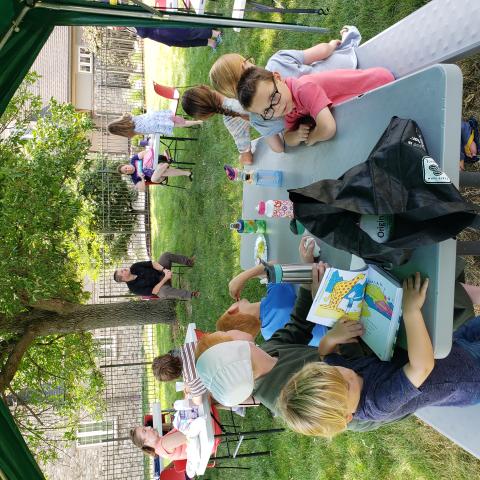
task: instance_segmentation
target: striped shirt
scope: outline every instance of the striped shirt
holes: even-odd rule
[[[193,397],[199,396],[207,392],[207,390],[198,376],[195,366],[195,352],[196,342],[191,342],[185,344],[179,348],[179,352],[183,367],[182,374],[185,384],[190,388],[190,396]]]
[[[223,117],[224,124],[233,138],[239,152],[242,153],[250,151],[251,146],[250,143],[250,122],[241,117],[233,117],[225,114]],[[243,109],[239,102],[235,99],[225,98],[222,104],[223,108],[230,111],[244,115],[248,115],[248,112]]]

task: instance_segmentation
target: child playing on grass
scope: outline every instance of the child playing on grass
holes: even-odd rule
[[[308,435],[331,437],[345,430],[352,420],[381,422],[398,420],[428,405],[446,406],[451,405],[462,406],[475,404],[480,401],[480,316],[464,324],[455,334],[452,349],[447,358],[435,360],[431,341],[424,322],[421,309],[424,303],[429,279],[422,282],[418,271],[414,277],[404,280],[403,315],[407,338],[408,352],[397,350],[391,362],[382,362],[375,356],[349,360],[335,352],[340,344],[356,342],[358,321],[340,320],[322,340],[318,350],[324,362],[312,362],[290,378],[282,390],[278,403],[278,407],[288,426],[294,431]]]
[[[339,69],[353,69],[357,67],[356,49],[361,41],[361,35],[355,26],[344,26],[340,32],[341,40],[333,40],[327,43],[321,43],[304,50],[281,50],[274,54],[267,62],[265,69],[277,72],[284,78],[291,77],[298,78],[304,75],[318,72]],[[221,56],[213,65],[210,71],[210,81],[215,89],[228,98],[232,99],[237,97],[237,84],[242,74],[246,69],[254,66],[253,59],[244,57],[236,53],[229,53]],[[250,114],[250,123],[261,135],[266,137],[267,142],[274,152],[283,152],[283,142],[279,141],[276,135],[284,130],[282,119],[266,121],[259,115]]]
[[[187,120],[180,116],[174,115],[172,111],[168,110],[152,111],[145,114],[133,116],[129,113],[127,113],[108,124],[108,131],[113,134],[130,138],[138,134],[144,134],[159,133],[162,135],[172,135],[174,126],[179,127],[189,127],[202,124],[202,120]]]
[[[333,106],[388,83],[394,80],[393,75],[387,69],[379,67],[362,70],[336,70],[305,75],[298,79],[292,78],[283,79],[277,72],[273,73],[257,67],[252,67],[243,72],[237,87],[238,98],[243,107],[249,111],[258,114],[266,121],[276,118],[283,118],[286,131],[284,135],[284,142],[290,146],[296,146],[303,142],[310,146],[320,141],[330,140],[336,133],[336,123],[330,109]]]

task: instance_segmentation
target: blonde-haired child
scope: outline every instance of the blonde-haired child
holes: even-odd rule
[[[189,127],[202,124],[202,120],[187,120],[180,116],[176,115],[170,110],[163,110],[159,111],[151,111],[145,114],[133,116],[128,112],[108,124],[108,131],[112,134],[130,138],[138,134],[148,134],[159,133],[163,135],[172,135],[174,127]]]
[[[322,340],[319,349],[325,363],[315,363],[307,366],[291,377],[280,394],[278,407],[288,426],[299,433],[330,437],[345,430],[351,421],[369,421],[381,423],[399,420],[425,406],[464,406],[480,403],[480,316],[464,324],[455,334],[451,351],[446,358],[435,360],[432,345],[421,311],[426,295],[428,280],[421,281],[418,271],[415,276],[404,281],[403,316],[407,337],[408,352],[397,351],[390,362],[382,362],[375,355],[349,360],[335,352],[340,344],[355,341],[355,333],[350,332],[355,322],[347,320],[340,322]]]

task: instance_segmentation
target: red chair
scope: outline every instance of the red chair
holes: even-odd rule
[[[167,86],[159,84],[154,81],[153,83],[154,87],[154,90],[158,95],[171,100],[178,100],[180,97],[180,93],[178,89],[174,87]]]
[[[175,469],[173,464],[170,465],[165,469],[161,471],[160,476],[160,480],[185,480],[185,474],[184,472],[180,472]]]

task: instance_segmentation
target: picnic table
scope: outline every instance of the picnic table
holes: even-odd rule
[[[280,188],[264,188],[244,183],[242,218],[248,219],[263,218],[254,210],[260,200],[275,199],[288,199],[287,189],[305,186],[322,179],[337,178],[350,168],[366,159],[393,116],[413,119],[418,123],[424,135],[429,153],[457,187],[459,176],[459,163],[458,149],[460,132],[462,77],[459,68],[453,65],[436,65],[370,92],[335,107],[334,114],[337,124],[337,135],[329,142],[321,142],[312,147],[302,146],[290,149],[282,154],[273,153],[262,138],[257,142],[254,157],[254,168],[283,170],[284,174],[284,185]],[[431,279],[423,312],[436,358],[444,358],[451,350],[456,248],[456,240],[450,239],[438,244],[417,249],[407,264],[392,272],[401,279],[419,270]],[[290,232],[288,219],[267,219],[267,237],[268,258],[284,263],[299,263],[298,246],[300,237]],[[359,267],[359,259],[347,253],[320,242],[322,250],[321,258],[337,268]],[[254,266],[254,246],[257,235],[241,235],[240,267],[246,269]]]

